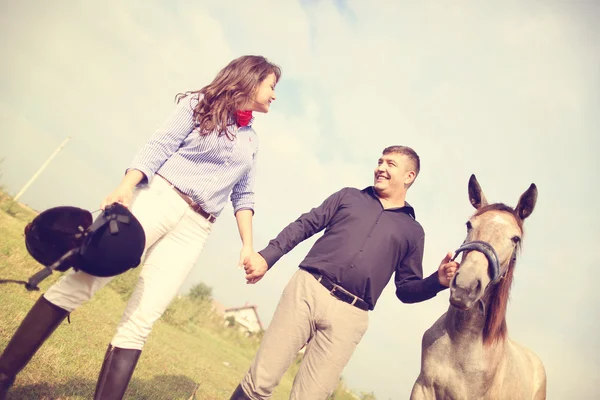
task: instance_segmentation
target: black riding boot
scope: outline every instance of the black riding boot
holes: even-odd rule
[[[246,394],[243,390],[240,384],[233,393],[230,399],[231,400],[252,400]]]
[[[8,391],[14,381],[16,376],[28,363],[41,346],[67,316],[69,312],[51,303],[41,296],[33,306],[25,317],[0,357],[0,400],[5,400]]]
[[[109,345],[105,357],[98,379],[94,400],[121,400],[123,397],[133,373],[139,358],[141,354],[141,350],[133,349],[123,349]]]

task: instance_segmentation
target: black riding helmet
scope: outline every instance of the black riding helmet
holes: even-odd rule
[[[44,211],[34,218],[25,228],[25,242],[27,250],[34,259],[40,263],[48,267],[53,264],[69,251],[80,246],[83,241],[84,234],[91,224],[93,220],[90,212],[76,207],[64,206],[49,209]],[[71,265],[61,265],[54,269],[62,272],[66,271]]]
[[[145,233],[140,223],[127,208],[119,203],[114,203],[103,211],[90,226],[89,232],[85,237],[80,249],[80,259],[74,267],[82,270],[92,275],[103,277],[115,276],[137,266],[140,262],[145,246]]]
[[[47,210],[37,216],[25,229],[25,240],[27,249],[34,259],[47,267],[29,279],[28,289],[37,289],[37,284],[56,270],[63,272],[72,267],[76,270],[81,270],[91,275],[102,277],[109,277],[123,273],[139,264],[145,247],[145,235],[141,224],[127,208],[117,202],[105,208],[93,222],[91,215],[88,211],[72,207],[58,207]]]

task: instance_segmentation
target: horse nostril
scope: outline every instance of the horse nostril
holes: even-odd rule
[[[477,282],[476,291],[480,291],[482,287],[482,284],[480,279],[478,279]]]
[[[456,286],[456,281],[459,274],[458,270],[454,275],[453,278],[452,278],[450,283],[452,288],[455,288]]]

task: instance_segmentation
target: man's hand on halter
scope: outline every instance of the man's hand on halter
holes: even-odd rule
[[[448,252],[442,260],[438,269],[438,278],[441,285],[448,287],[452,278],[455,274],[459,267],[459,263],[455,261],[451,261],[453,254],[452,252]]]

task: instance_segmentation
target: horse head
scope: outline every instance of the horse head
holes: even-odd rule
[[[463,245],[456,251],[456,255],[462,252],[462,258],[459,269],[450,283],[450,302],[452,306],[462,310],[470,309],[484,298],[489,289],[495,286],[509,273],[511,277],[516,255],[523,233],[523,221],[532,214],[537,198],[537,187],[533,183],[520,197],[515,209],[500,203],[489,205],[475,176],[471,175],[468,186],[469,199],[476,211],[466,223],[467,235]]]

